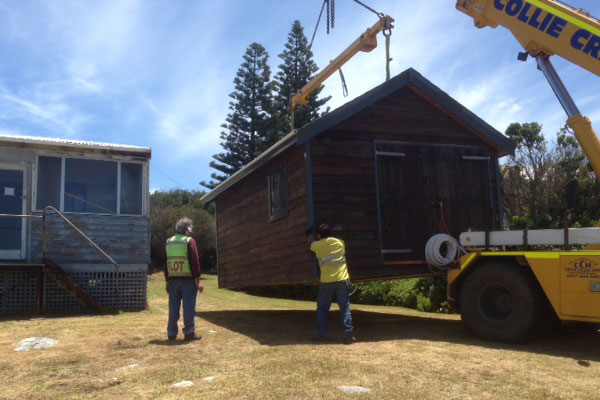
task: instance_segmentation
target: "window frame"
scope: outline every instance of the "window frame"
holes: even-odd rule
[[[278,169],[267,175],[268,206],[269,222],[273,222],[286,217],[290,215],[289,188],[289,177],[288,172],[287,165],[283,165],[282,167]],[[285,203],[283,207],[275,213],[272,214],[272,195],[273,177],[278,174],[285,174]],[[279,188],[279,192],[284,189],[283,187]]]
[[[104,157],[94,154],[89,155],[80,153],[69,155],[63,153],[51,152],[38,152],[36,155],[36,161],[34,166],[32,188],[32,209],[37,212],[42,212],[43,210],[37,208],[37,200],[39,157],[55,157],[61,159],[60,184],[59,205],[59,211],[66,214],[97,215],[120,216],[148,216],[148,179],[149,173],[148,168],[149,162],[138,158],[116,157]],[[117,200],[116,213],[100,213],[84,212],[64,211],[64,199],[66,163],[67,158],[74,159],[78,159],[113,162],[117,163]],[[142,202],[140,214],[123,214],[120,212],[121,204],[121,167],[122,163],[133,163],[142,165]]]

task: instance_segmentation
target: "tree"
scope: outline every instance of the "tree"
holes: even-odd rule
[[[235,90],[230,94],[231,100],[229,104],[230,112],[227,117],[225,123],[221,126],[224,130],[220,135],[224,152],[213,155],[214,160],[209,165],[221,173],[212,173],[210,182],[200,182],[200,184],[211,189],[240,169],[269,147],[273,137],[277,136],[272,132],[276,129],[273,117],[273,102],[272,95],[273,85],[270,81],[270,69],[267,63],[269,56],[263,46],[257,43],[252,43],[247,49],[243,57],[243,62],[238,70],[234,80]]]
[[[537,122],[523,124],[513,123],[507,128],[506,134],[517,146],[514,156],[501,168],[503,181],[505,212],[511,221],[510,228],[561,228],[568,211],[571,216],[570,226],[591,226],[595,224],[600,212],[600,185],[577,141],[565,127],[556,134],[556,141],[550,147],[541,132],[543,128]],[[578,195],[573,197],[573,204],[567,204],[567,198],[570,197],[569,188],[576,189]]]
[[[293,24],[284,50],[279,56],[284,62],[278,66],[279,70],[275,77],[275,83],[276,97],[275,106],[278,118],[278,131],[281,136],[291,131],[291,121],[290,98],[294,94],[308,82],[319,69],[313,59],[313,54],[309,47],[307,38],[304,34],[304,30],[300,22],[296,20]],[[322,85],[308,96],[308,104],[298,106],[295,115],[294,126],[298,128],[303,126],[320,116],[319,110],[332,96],[320,99],[318,97],[324,86]]]
[[[548,149],[546,140],[542,134],[542,126],[536,122],[522,124],[518,123],[513,123],[508,126],[505,133],[516,145],[515,155],[510,157],[510,161],[503,169],[503,176],[505,196],[505,211],[510,218],[517,216],[528,217],[536,228],[546,228],[550,222],[547,212],[549,205],[549,195],[548,178],[554,164]]]
[[[556,159],[557,161],[554,170],[552,186],[558,195],[562,195],[562,199],[557,199],[555,204],[560,204],[562,212],[566,212],[568,208],[571,215],[571,224],[577,226],[592,226],[596,224],[600,210],[600,184],[592,168],[584,154],[579,144],[568,128],[564,127],[557,134]],[[568,187],[576,191],[571,204],[567,204]]]

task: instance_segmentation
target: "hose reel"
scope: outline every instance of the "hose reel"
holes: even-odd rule
[[[425,249],[425,256],[427,263],[432,271],[433,272],[438,272],[447,270],[449,265],[452,264],[455,259],[466,252],[465,251],[455,238],[447,234],[440,233],[433,236],[427,242]],[[442,253],[442,247],[445,246],[445,254]]]

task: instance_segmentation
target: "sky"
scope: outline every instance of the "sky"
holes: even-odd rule
[[[221,126],[229,111],[229,95],[234,89],[233,81],[247,47],[253,42],[261,43],[270,55],[269,64],[274,76],[281,61],[279,57],[295,19],[301,22],[309,40],[314,30],[323,0],[231,0],[225,1],[191,0],[18,1],[0,0],[0,133],[6,134],[74,139],[151,147],[150,190],[205,190],[198,182],[210,179],[212,155],[221,152],[220,140]],[[362,0],[371,7],[396,19],[391,38],[391,75],[396,75],[411,67],[502,133],[511,122],[541,122],[547,139],[551,140],[566,121],[566,116],[533,59],[523,62],[515,60],[521,46],[506,28],[475,28],[471,18],[455,9],[455,0]],[[335,12],[335,25],[328,35],[322,20],[312,48],[317,66],[323,68],[378,19],[376,15],[351,0],[337,0]],[[333,110],[385,81],[385,49],[383,37],[379,35],[379,46],[370,53],[359,53],[342,68],[350,94],[344,98],[339,75],[335,74],[326,81],[323,95],[333,95],[328,104]],[[600,133],[600,78],[591,73],[558,57],[552,57],[554,66],[583,114],[591,119],[596,131]],[[600,17],[600,0],[566,0],[571,6],[588,10],[593,16]]]

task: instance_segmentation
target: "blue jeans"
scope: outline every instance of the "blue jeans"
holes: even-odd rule
[[[183,331],[184,335],[191,335],[195,333],[195,323],[197,288],[194,279],[171,279],[169,282],[169,315],[167,329],[168,336],[177,336],[178,332],[178,321],[180,317],[180,308],[183,299],[183,314],[184,326]]]
[[[353,336],[353,330],[349,296],[349,280],[337,281],[339,282],[323,283],[320,284],[317,298],[317,323],[318,335],[325,338],[327,330],[327,314],[330,308],[334,294],[339,307],[345,336],[349,338]]]

